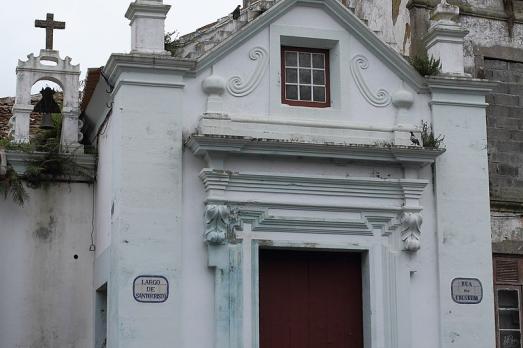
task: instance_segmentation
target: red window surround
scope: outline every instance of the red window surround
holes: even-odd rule
[[[324,49],[282,46],[281,49],[281,78],[282,82],[281,87],[282,103],[287,105],[324,108],[331,106],[330,93],[329,51]]]

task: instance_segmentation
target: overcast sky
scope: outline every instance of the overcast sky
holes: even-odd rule
[[[16,95],[16,78],[15,71],[18,59],[25,59],[30,52],[38,55],[41,48],[45,48],[45,29],[34,28],[34,19],[46,19],[46,12],[55,13],[55,20],[66,22],[66,30],[56,30],[54,36],[54,48],[59,50],[62,57],[71,56],[73,64],[81,64],[82,78],[87,68],[104,66],[111,52],[121,53],[130,51],[130,31],[129,22],[124,16],[131,0],[21,0],[17,1],[2,1],[2,9],[0,13],[0,36],[2,40],[0,47],[0,97]],[[178,30],[183,35],[226,15],[234,10],[235,6],[241,3],[241,0],[164,0],[164,3],[172,5],[166,24],[166,31]]]

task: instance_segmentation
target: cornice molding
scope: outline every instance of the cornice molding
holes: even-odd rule
[[[214,136],[200,135],[193,135],[186,142],[186,146],[192,150],[195,155],[205,157],[218,153],[227,154],[262,155],[289,157],[328,158],[369,162],[375,162],[392,163],[422,167],[435,162],[436,158],[445,152],[445,149],[428,149],[416,147],[393,146],[389,147],[318,143],[307,143],[268,139],[255,139],[247,137]]]
[[[207,192],[215,190],[228,191],[285,194],[322,195],[334,196],[376,198],[374,199],[394,199],[402,202],[406,199],[418,201],[429,182],[425,180],[415,179],[393,179],[340,177],[328,176],[292,175],[281,175],[277,173],[244,173],[216,170],[206,168],[199,173]]]
[[[66,177],[67,181],[78,182],[93,182],[96,175],[97,157],[96,155],[86,154],[64,154],[59,155],[61,156],[71,158],[88,176],[78,176]],[[18,174],[23,175],[26,171],[29,163],[41,160],[46,156],[46,153],[36,152],[29,153],[14,151],[6,151],[7,162]]]
[[[130,53],[131,54],[112,54],[103,70],[104,76],[107,76],[112,85],[115,85],[122,72],[128,70],[141,71],[145,71],[149,73],[152,71],[163,74],[167,72],[181,74],[186,74],[195,68],[196,60],[174,57],[167,55]]]
[[[465,76],[455,75],[441,75],[433,77],[428,77],[427,80],[428,85],[431,92],[437,91],[439,92],[447,90],[450,93],[460,92],[464,94],[482,96],[490,94],[491,92],[499,83],[498,81],[493,81],[473,78]]]
[[[206,219],[205,240],[210,245],[223,245],[237,240],[234,229],[243,230],[245,224],[250,224],[250,232],[267,232],[344,235],[363,236],[373,236],[378,231],[381,236],[389,236],[400,227],[400,215],[395,211],[367,211],[361,210],[347,211],[339,210],[330,212],[329,218],[311,217],[309,212],[318,210],[313,209],[299,209],[287,207],[286,213],[280,216],[283,207],[230,203],[221,203],[209,203],[206,208],[205,219]],[[208,210],[212,212],[210,220],[207,215]],[[212,223],[215,219],[219,224]],[[233,211],[233,217],[229,218]]]
[[[171,5],[160,3],[140,3],[134,2],[130,4],[128,9],[124,17],[132,21],[137,17],[154,18],[165,18],[171,7]]]

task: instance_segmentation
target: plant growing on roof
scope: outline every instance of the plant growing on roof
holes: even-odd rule
[[[179,40],[178,42],[179,33],[175,30],[172,32],[167,32],[164,37],[164,40],[165,50],[169,52],[174,56],[176,53],[176,51],[179,46]]]
[[[413,67],[423,76],[432,76],[440,74],[441,69],[441,63],[440,59],[435,59],[431,54],[430,58],[426,52],[419,53],[420,54],[410,58],[410,62]]]
[[[10,196],[14,202],[19,205],[22,206],[28,197],[28,195],[23,185],[22,179],[11,166],[7,165],[6,169],[5,174],[0,176],[0,194],[3,194],[5,200]]]
[[[423,145],[423,147],[428,148],[432,148],[436,149],[440,148],[443,144],[445,137],[441,135],[441,134],[436,137],[433,132],[432,125],[429,125],[429,123],[425,121],[422,121],[421,124],[422,129],[421,130],[421,137]]]
[[[11,197],[17,204],[22,206],[29,196],[23,184],[24,180],[30,188],[36,188],[45,187],[55,180],[71,178],[73,176],[90,176],[81,166],[79,166],[71,156],[60,154],[60,143],[62,118],[60,114],[53,114],[52,117],[54,128],[47,130],[42,130],[32,139],[30,144],[12,144],[4,139],[0,143],[0,147],[9,150],[16,150],[28,153],[42,153],[42,156],[28,163],[26,170],[23,174],[19,174],[10,166],[6,163],[6,169],[4,175],[0,175],[0,194],[3,194],[5,199]]]

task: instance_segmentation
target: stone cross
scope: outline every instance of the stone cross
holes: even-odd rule
[[[53,50],[53,31],[56,29],[65,29],[65,22],[54,21],[54,14],[48,12],[46,20],[35,20],[35,27],[40,28],[46,28],[46,50]]]

